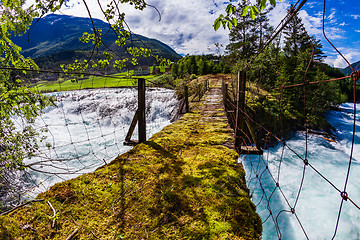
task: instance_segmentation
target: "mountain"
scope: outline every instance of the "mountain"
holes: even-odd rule
[[[51,14],[43,18],[34,20],[28,32],[22,36],[13,38],[14,43],[22,47],[22,54],[26,57],[30,57],[41,64],[52,62],[60,63],[69,62],[77,58],[84,58],[90,57],[93,44],[89,43],[82,43],[79,39],[84,32],[93,33],[92,26],[90,19],[63,15]],[[131,38],[126,42],[126,46],[146,47],[152,50],[153,54],[175,61],[182,57],[167,45],[155,39],[151,39],[137,34],[132,34]],[[117,38],[114,32],[109,29],[109,24],[94,18],[95,27],[102,29],[104,43],[122,57],[128,56],[124,49],[119,47],[114,43]],[[148,60],[141,59],[149,64],[155,61],[154,59]],[[99,50],[106,50],[104,48]]]
[[[352,72],[351,68],[349,66],[343,69],[340,70],[347,76],[349,76]],[[358,70],[360,70],[360,61],[356,62],[352,64],[351,64],[355,71]]]

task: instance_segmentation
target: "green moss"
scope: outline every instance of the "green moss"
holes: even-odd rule
[[[185,115],[175,123],[166,127],[146,142],[138,145],[128,152],[118,157],[108,165],[100,168],[94,172],[53,186],[50,190],[37,196],[46,200],[22,208],[4,217],[0,217],[0,239],[64,239],[78,228],[77,239],[95,239],[94,235],[99,238],[103,239],[260,239],[262,229],[261,220],[256,213],[254,204],[250,201],[249,192],[246,187],[244,170],[241,165],[236,164],[237,153],[221,145],[233,140],[225,120],[220,118],[210,118],[202,113],[201,108],[203,103],[199,102],[197,111]],[[51,227],[53,213],[46,201],[50,202],[57,211],[55,228]]]

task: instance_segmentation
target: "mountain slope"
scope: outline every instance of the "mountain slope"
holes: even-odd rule
[[[350,67],[346,67],[346,68],[340,70],[347,76],[349,75],[353,72],[352,71]],[[356,62],[352,64],[351,64],[355,71],[358,70],[360,70],[360,61]]]
[[[67,55],[76,55],[75,52],[79,55],[79,51],[91,51],[93,46],[91,43],[87,44],[82,43],[79,39],[84,32],[92,33],[92,27],[90,19],[63,15],[50,14],[41,19],[34,21],[29,31],[23,36],[13,38],[13,41],[23,49],[22,53],[24,56],[34,58],[32,59],[47,58],[64,53],[63,60],[67,60]],[[140,35],[132,35],[132,41],[128,40],[126,46],[146,47],[152,50],[153,53],[171,60],[174,61],[182,57],[174,51],[174,50],[165,44],[157,40],[148,38]],[[108,46],[116,51],[120,56],[126,56],[124,49],[115,46],[114,42],[117,38],[113,31],[109,30],[109,25],[101,20],[94,19],[95,27],[103,29],[103,40]]]

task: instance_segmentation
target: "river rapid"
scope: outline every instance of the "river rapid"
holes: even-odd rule
[[[38,117],[34,125],[37,130],[43,129],[41,136],[46,138],[40,144],[40,150],[35,157],[26,160],[25,164],[29,165],[28,174],[22,178],[24,189],[24,198],[32,198],[41,192],[45,191],[51,186],[58,182],[70,179],[85,173],[91,172],[116,158],[120,154],[124,153],[133,147],[122,145],[137,108],[137,88],[120,88],[118,89],[104,89],[57,92],[48,94],[56,98],[56,107],[47,107],[42,115]],[[147,139],[170,123],[178,106],[178,102],[174,90],[162,89],[146,89],[146,103]],[[137,126],[131,139],[137,140]],[[14,119],[21,126],[21,119]]]
[[[340,106],[340,111],[330,111],[325,115],[330,124],[336,128],[337,142],[332,142],[318,136],[308,135],[308,159],[310,164],[324,176],[322,177],[313,169],[305,165],[294,153],[285,147],[283,152],[282,144],[264,151],[263,158],[252,156],[240,156],[239,161],[243,163],[247,173],[247,183],[253,197],[253,201],[257,206],[257,210],[263,221],[263,239],[332,239],[335,235],[335,239],[360,239],[360,210],[349,201],[344,201],[336,234],[335,230],[342,198],[340,194],[328,181],[330,181],[337,188],[343,191],[348,170],[352,143],[354,116],[353,111],[354,105],[349,102]],[[360,119],[358,110],[356,118],[356,130],[354,150],[349,179],[346,192],[355,203],[359,205],[360,201]],[[305,134],[300,132],[285,143],[304,159],[306,142]],[[282,194],[276,186],[275,181],[279,182]],[[294,207],[296,214],[292,214],[289,206]],[[299,196],[298,195],[304,173],[304,179]],[[266,168],[268,164],[271,176]],[[356,104],[359,110],[360,104]]]

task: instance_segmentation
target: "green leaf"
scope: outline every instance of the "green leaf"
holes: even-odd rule
[[[220,19],[220,17],[216,19],[214,23],[214,30],[217,31],[221,24]]]
[[[260,10],[262,11],[266,8],[266,4],[267,0],[262,0],[260,4]]]
[[[224,29],[226,29],[227,20],[226,22],[226,20],[222,20],[222,24]]]
[[[226,9],[227,15],[231,15],[232,11],[232,6],[233,5],[229,4]]]
[[[250,7],[251,6],[247,6],[243,8],[242,12],[242,16],[246,16]]]
[[[232,27],[232,24],[230,20],[229,22],[228,20],[227,25],[229,29],[230,31]]]
[[[238,19],[234,18],[232,20],[232,25],[235,27],[237,27],[237,20]]]
[[[276,6],[276,0],[270,0],[270,4],[274,7]]]
[[[258,7],[252,6],[250,10],[250,16],[252,20],[256,20],[255,19],[258,15],[259,14],[259,10],[256,8]]]

